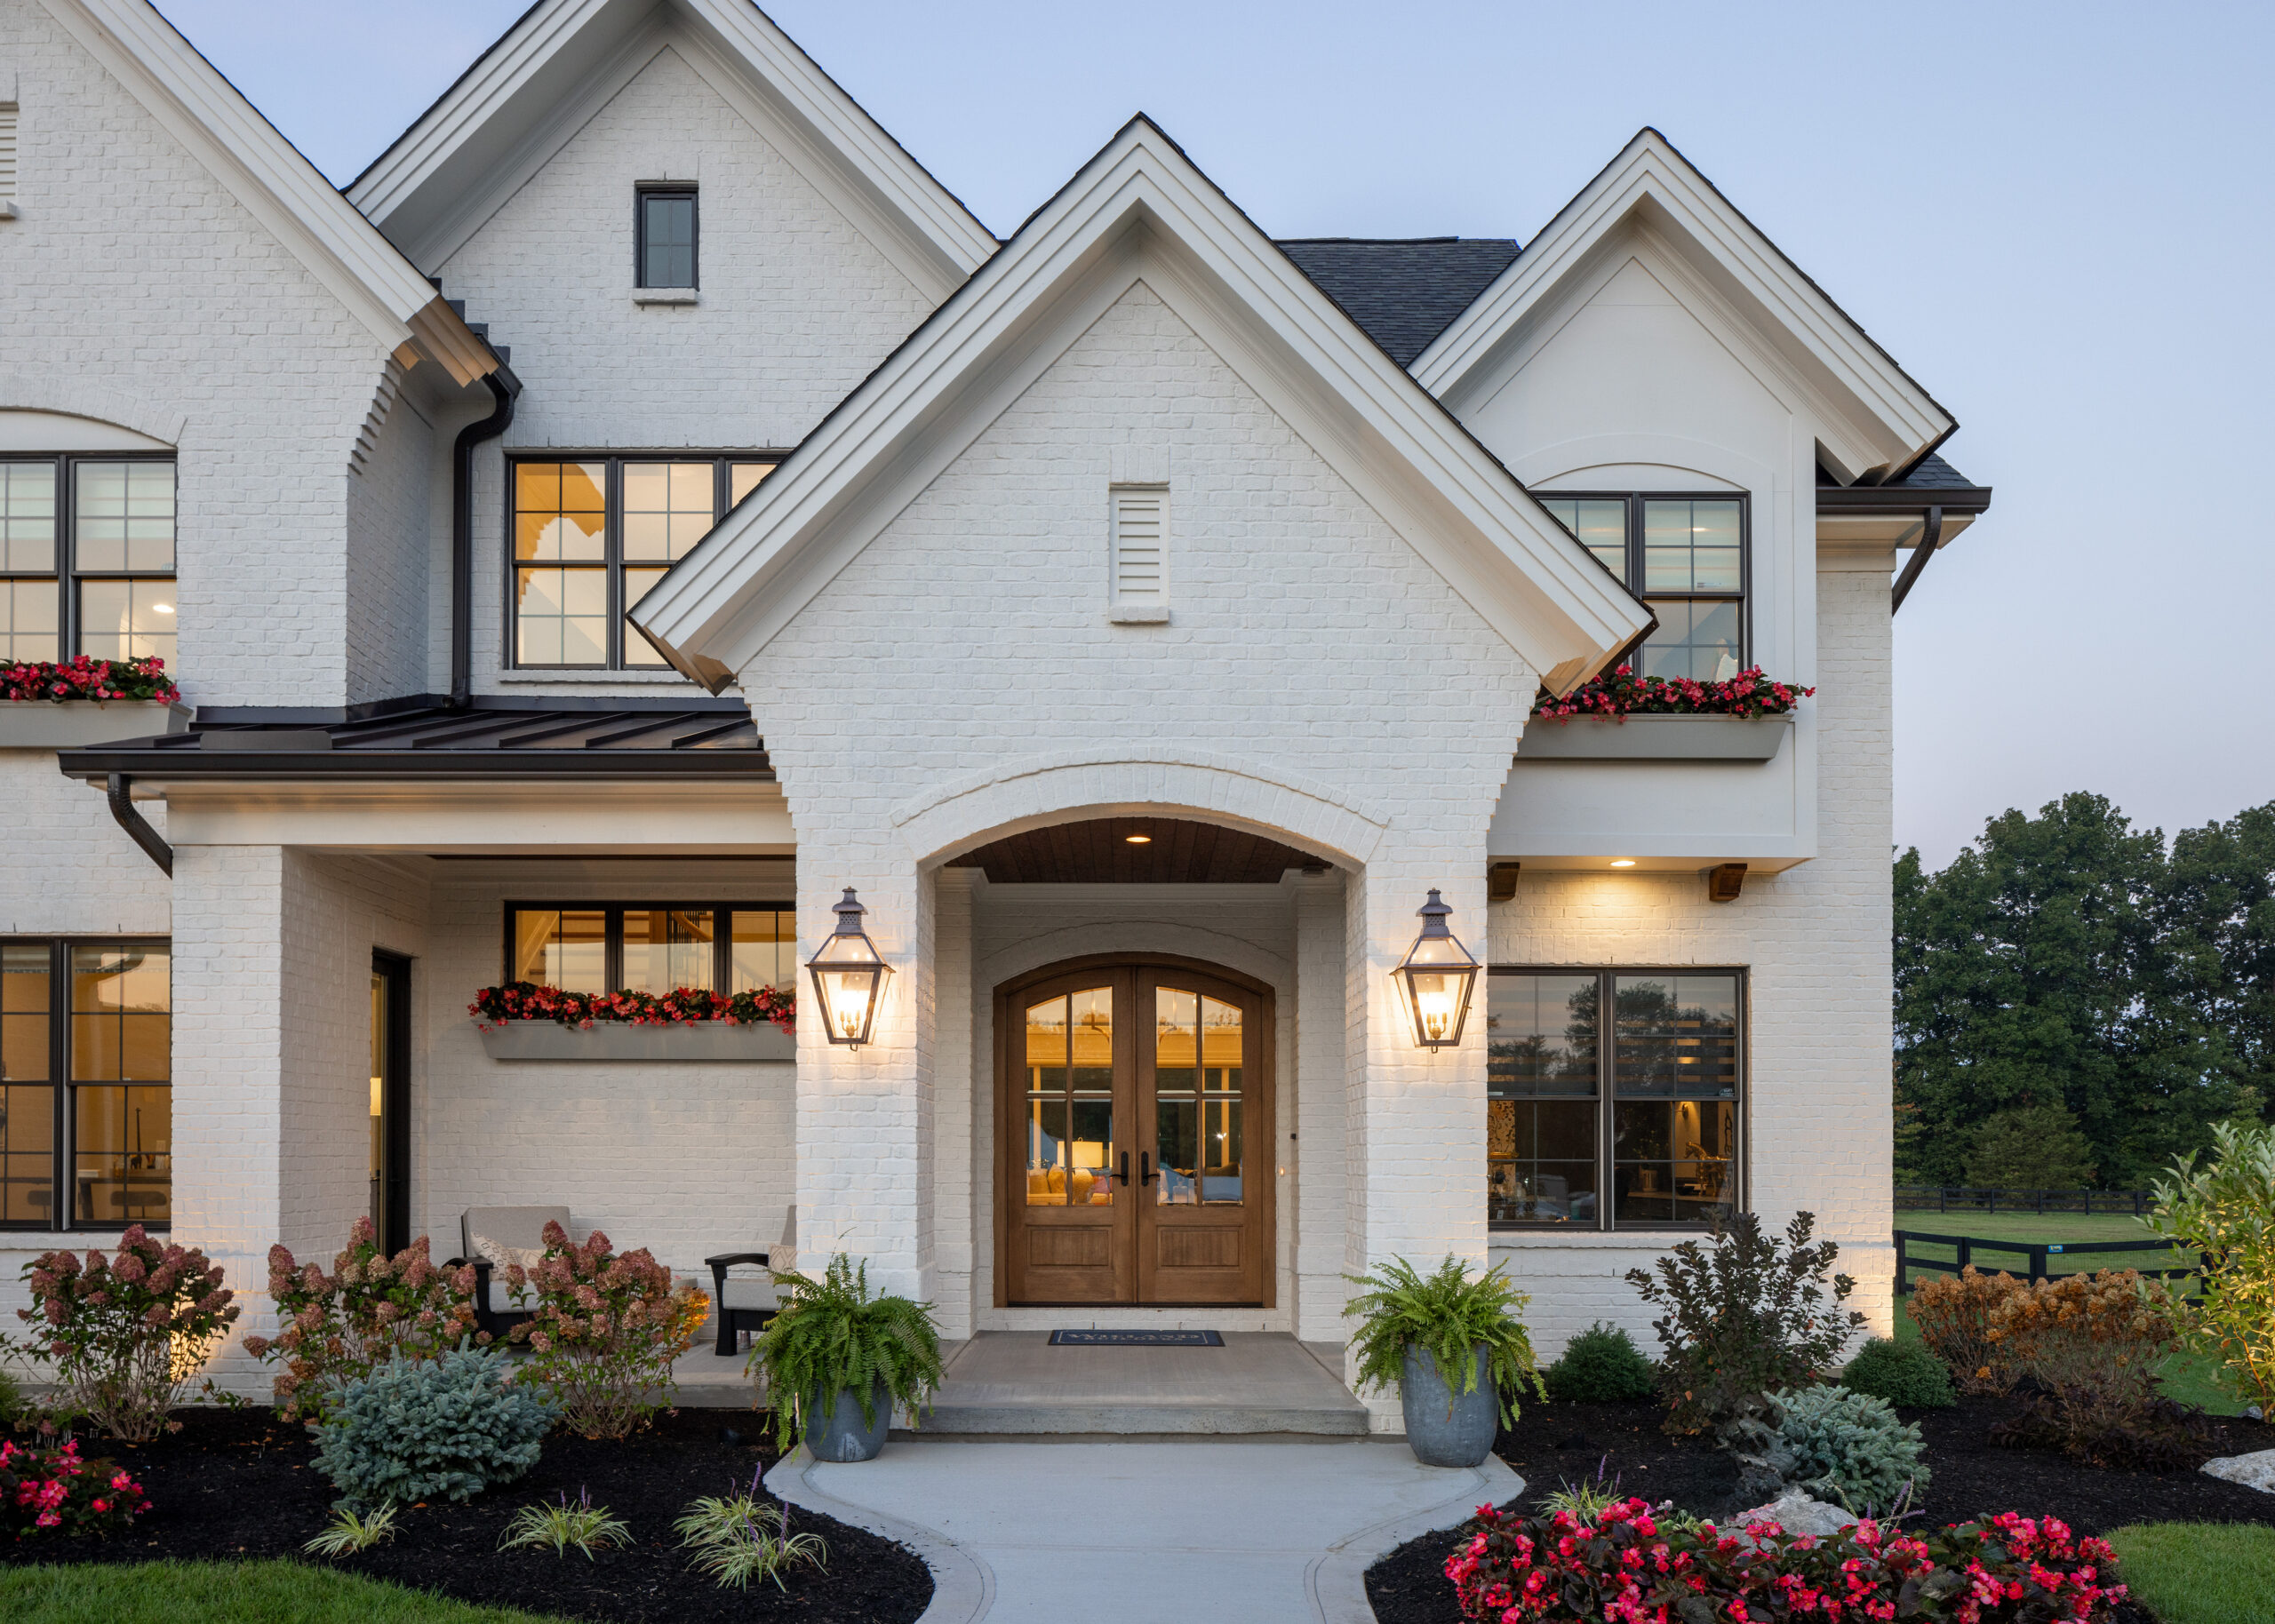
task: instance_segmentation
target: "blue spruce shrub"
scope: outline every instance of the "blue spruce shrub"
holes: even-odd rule
[[[502,1349],[462,1346],[432,1361],[395,1357],[362,1378],[341,1384],[332,1418],[315,1429],[319,1442],[316,1468],[340,1493],[339,1505],[356,1509],[442,1497],[462,1502],[487,1488],[520,1478],[536,1464],[555,1411],[542,1392],[507,1382],[509,1362]]]
[[[1949,1373],[1942,1360],[1920,1342],[1898,1342],[1888,1338],[1872,1338],[1863,1346],[1839,1378],[1840,1385],[1853,1391],[1881,1398],[1893,1405],[1911,1407],[1953,1407],[1957,1401]]]
[[[1626,1331],[1600,1321],[1571,1339],[1561,1354],[1543,1373],[1547,1392],[1552,1399],[1583,1402],[1619,1402],[1648,1399],[1654,1394],[1656,1373]]]
[[[1901,1422],[1885,1400],[1831,1384],[1772,1395],[1784,1414],[1780,1440],[1771,1458],[1786,1480],[1816,1499],[1835,1502],[1855,1514],[1889,1512],[1910,1485],[1914,1504],[1929,1482],[1930,1471],[1921,1461],[1923,1445],[1919,1426]]]

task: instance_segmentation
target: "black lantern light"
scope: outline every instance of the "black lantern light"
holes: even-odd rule
[[[1433,1049],[1458,1043],[1480,967],[1446,926],[1451,910],[1433,887],[1418,914],[1425,923],[1395,975],[1412,1020],[1417,1045]]]
[[[865,912],[850,886],[834,910],[837,916],[836,929],[808,964],[828,1042],[856,1048],[870,1040],[872,1028],[890,971],[861,926]]]

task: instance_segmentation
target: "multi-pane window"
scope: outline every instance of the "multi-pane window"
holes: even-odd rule
[[[1494,1226],[1700,1226],[1738,1205],[1743,973],[1734,970],[1495,969],[1489,984],[1488,1216]],[[1608,1039],[1601,1016],[1608,1008],[1613,1018]]]
[[[175,466],[171,458],[11,457],[0,459],[0,658],[24,661],[61,660],[77,653],[116,661],[156,655],[175,668]]]
[[[692,289],[697,287],[697,194],[693,188],[644,187],[636,193],[636,227],[637,287],[654,289]]]
[[[507,912],[507,980],[524,981],[587,994],[629,991],[661,995],[682,988],[734,991],[793,988],[797,972],[794,913],[785,906],[709,904],[515,904]]]
[[[750,493],[773,467],[772,461],[717,457],[673,460],[597,458],[563,461],[516,460],[512,466],[514,569],[511,641],[516,666],[614,669],[661,667],[666,663],[645,640],[625,625],[624,616],[727,510]]]
[[[165,941],[48,941],[0,943],[0,1225],[19,1228],[117,1229],[133,1222],[162,1227],[171,1222],[171,951]]]
[[[1746,663],[1747,504],[1742,496],[1578,495],[1542,495],[1541,504],[1654,610],[1660,623],[1636,657],[1640,674],[1710,681],[1733,678]]]

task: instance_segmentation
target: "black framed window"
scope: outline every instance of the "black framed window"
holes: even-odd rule
[[[176,669],[175,464],[172,456],[0,456],[0,659],[55,662],[80,654],[115,661],[156,655]]]
[[[521,668],[638,669],[664,667],[664,658],[624,623],[624,616],[670,567],[772,470],[776,460],[743,455],[663,458],[602,456],[565,459],[516,458],[511,462],[509,529],[513,538],[508,637],[512,665]]]
[[[507,981],[524,981],[587,994],[629,991],[661,995],[683,987],[729,992],[794,987],[797,972],[794,912],[788,905],[734,903],[510,903],[505,918],[505,960]]]
[[[1699,1228],[1740,1205],[1744,972],[1713,968],[1495,968],[1488,975],[1488,1216],[1492,1228]]]
[[[1727,493],[1559,493],[1540,496],[1545,507],[1653,609],[1660,622],[1634,659],[1640,675],[1726,681],[1748,665],[1749,509],[1746,497]]]
[[[0,1228],[117,1230],[132,1222],[164,1228],[171,1218],[171,949],[165,939],[102,941],[16,939],[0,943]]]
[[[645,289],[697,288],[698,195],[694,187],[642,187],[635,193],[637,286]]]

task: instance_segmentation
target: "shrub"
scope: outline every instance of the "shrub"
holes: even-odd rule
[[[1358,1388],[1393,1390],[1402,1383],[1408,1347],[1426,1350],[1449,1391],[1449,1414],[1455,1397],[1477,1389],[1479,1348],[1484,1348],[1488,1378],[1495,1387],[1503,1423],[1514,1426],[1519,1415],[1518,1396],[1526,1382],[1545,1397],[1528,1333],[1517,1315],[1530,1299],[1514,1289],[1497,1263],[1473,1281],[1461,1261],[1449,1254],[1429,1278],[1421,1277],[1405,1259],[1393,1258],[1365,1276],[1346,1276],[1350,1283],[1367,1288],[1346,1303],[1344,1316],[1361,1318],[1355,1347]]]
[[[2216,1125],[2210,1161],[2199,1169],[2195,1155],[2176,1160],[2169,1177],[2155,1181],[2156,1207],[2147,1222],[2151,1230],[2207,1254],[2199,1302],[2190,1340],[2222,1361],[2222,1381],[2235,1397],[2275,1414],[2275,1125],[2239,1121]]]
[[[169,1428],[168,1416],[183,1385],[201,1368],[209,1351],[240,1314],[222,1284],[223,1271],[197,1249],[154,1242],[138,1223],[125,1230],[114,1259],[91,1247],[84,1261],[68,1250],[44,1254],[21,1270],[35,1303],[17,1317],[39,1326],[34,1336],[8,1344],[33,1356],[52,1357],[58,1391],[55,1407],[70,1415],[84,1415],[115,1439],[145,1442]]]
[[[672,1276],[645,1248],[618,1255],[604,1233],[595,1230],[582,1245],[571,1242],[558,1222],[548,1222],[543,1230],[546,1250],[533,1270],[509,1265],[506,1278],[520,1302],[534,1298],[534,1318],[515,1326],[510,1334],[533,1349],[526,1376],[551,1389],[565,1426],[588,1438],[619,1438],[642,1427],[675,1390],[672,1362],[694,1344],[708,1310],[708,1297],[686,1282],[675,1286]]]
[[[1976,1126],[1964,1166],[1968,1182],[1979,1188],[2066,1190],[2090,1185],[2095,1174],[2091,1146],[2071,1112],[2058,1105],[2021,1107],[1996,1112]]]
[[[1669,1409],[1665,1429],[1680,1434],[1712,1430],[1719,1445],[1739,1460],[1744,1492],[1774,1494],[1781,1480],[1771,1461],[1781,1421],[1772,1393],[1814,1384],[1864,1321],[1862,1315],[1838,1306],[1856,1287],[1851,1277],[1834,1275],[1827,1302],[1822,1276],[1838,1254],[1834,1244],[1809,1245],[1814,1214],[1799,1212],[1787,1225],[1784,1246],[1763,1232],[1756,1215],[1741,1211],[1726,1230],[1716,1224],[1710,1248],[1688,1240],[1657,1261],[1656,1276],[1632,1269],[1625,1276],[1649,1304],[1664,1310],[1653,1327],[1666,1352],[1660,1367],[1660,1391]]]
[[[832,1258],[820,1281],[786,1273],[773,1276],[782,1306],[755,1341],[746,1368],[763,1373],[774,1402],[778,1446],[786,1449],[802,1431],[810,1407],[818,1403],[826,1411],[839,1392],[855,1396],[866,1425],[875,1425],[874,1388],[882,1381],[890,1403],[907,1406],[914,1425],[917,1410],[937,1388],[944,1373],[930,1305],[889,1294],[872,1297],[866,1286],[866,1263],[857,1266],[842,1252]]]
[[[490,1341],[488,1333],[475,1333],[473,1267],[447,1270],[431,1262],[428,1238],[422,1236],[390,1260],[379,1247],[370,1219],[358,1217],[329,1275],[313,1262],[301,1266],[281,1243],[269,1250],[269,1288],[284,1329],[275,1338],[247,1336],[243,1346],[254,1357],[284,1362],[273,1384],[278,1412],[285,1420],[321,1420],[324,1405],[341,1382],[359,1379],[392,1357],[432,1360],[471,1334],[478,1343]]]
[[[1924,1448],[1919,1426],[1901,1423],[1886,1400],[1839,1387],[1823,1386],[1775,1396],[1783,1412],[1781,1469],[1783,1476],[1816,1499],[1832,1501],[1855,1513],[1888,1512],[1900,1502],[1915,1502],[1931,1477],[1921,1460]]]
[[[2004,1359],[2030,1381],[2026,1415],[1994,1429],[1994,1436],[2012,1444],[2055,1445],[2074,1459],[2089,1465],[2192,1469],[2213,1453],[2210,1428],[2199,1414],[2159,1397],[2159,1369],[2180,1341],[2185,1309],[2161,1282],[2145,1280],[2130,1270],[2036,1281],[2000,1300],[1989,1317],[1988,1333]]]
[[[1869,1340],[1851,1359],[1839,1379],[1841,1386],[1851,1391],[1880,1398],[1891,1405],[1906,1407],[1952,1407],[1957,1403],[1950,1376],[1942,1361],[1925,1345],[1876,1337]]]
[[[1572,1339],[1543,1374],[1546,1397],[1558,1400],[1585,1402],[1623,1402],[1648,1398],[1656,1383],[1651,1365],[1625,1330],[1599,1321]]]
[[[1743,1534],[1723,1532],[1712,1523],[1658,1522],[1644,1501],[1632,1498],[1607,1509],[1590,1523],[1565,1511],[1546,1518],[1512,1517],[1481,1507],[1476,1532],[1445,1564],[1465,1618],[1512,1624],[1529,1620],[1610,1619],[1668,1620],[1898,1618],[1961,1624],[2038,1624],[2053,1620],[2109,1620],[2126,1589],[2114,1583],[2114,1554],[2098,1539],[2077,1537],[2056,1518],[2037,1522],[2011,1514],[1912,1537],[1867,1519],[1830,1536],[1788,1536],[1776,1522],[1752,1523]]]
[[[108,1459],[81,1461],[76,1440],[67,1437],[60,1443],[25,1447],[12,1441],[0,1441],[0,1527],[14,1542],[48,1535],[105,1538],[125,1530],[151,1506],[140,1484]]]
[[[1910,1298],[1909,1311],[1926,1347],[1945,1365],[1960,1393],[2003,1394],[2012,1388],[2016,1374],[1989,1333],[1990,1316],[2005,1299],[2026,1287],[2009,1274],[1982,1275],[1969,1263],[1957,1277],[1924,1279],[1915,1286]]]
[[[317,1470],[340,1492],[339,1506],[356,1509],[443,1496],[460,1502],[491,1486],[517,1480],[534,1466],[554,1412],[545,1397],[507,1380],[509,1367],[503,1349],[467,1346],[427,1362],[395,1357],[362,1379],[343,1383],[324,1422],[317,1426]]]

